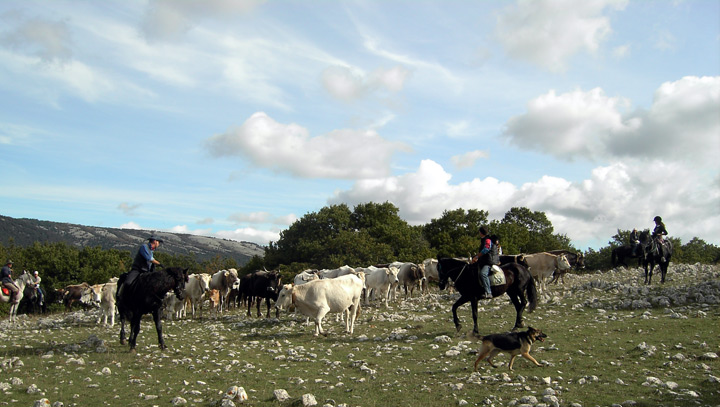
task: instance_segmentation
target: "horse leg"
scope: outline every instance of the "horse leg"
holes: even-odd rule
[[[470,302],[471,302],[472,313],[473,323],[474,324],[473,333],[475,336],[479,336],[479,329],[477,320],[478,312],[477,308],[478,304],[478,303],[477,299],[473,298],[472,298]]]
[[[135,352],[137,336],[138,336],[140,330],[141,320],[141,315],[133,315],[130,321],[130,333],[129,337],[130,349],[131,352]]]
[[[121,325],[120,334],[120,344],[125,346],[126,342],[125,319],[125,317],[121,312],[119,316]]]
[[[471,300],[469,298],[462,296],[453,304],[452,309],[453,321],[457,332],[460,332],[462,326],[461,325],[459,321],[459,319],[457,315],[457,308]]]
[[[161,350],[165,350],[167,347],[164,342],[164,341],[162,333],[162,322],[160,316],[160,310],[156,310],[152,313],[153,317],[153,321],[154,320],[157,333],[159,346]]]
[[[660,263],[661,277],[661,283],[663,284],[665,283],[665,279],[669,263]]]
[[[512,331],[514,331],[520,328],[524,327],[523,316],[523,312],[526,306],[527,302],[525,297],[522,292],[518,293],[508,293],[508,297],[509,296],[516,310],[516,321]]]

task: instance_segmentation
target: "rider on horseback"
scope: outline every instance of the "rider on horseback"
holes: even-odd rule
[[[118,281],[118,286],[115,297],[120,298],[120,293],[122,288],[127,285],[129,288],[133,283],[139,274],[151,271],[153,271],[155,266],[163,267],[161,263],[154,258],[154,252],[163,241],[152,236],[148,239],[148,243],[143,244],[140,246],[132,264],[130,272],[122,274]]]
[[[493,265],[498,265],[499,263],[498,245],[493,243],[491,238],[488,234],[487,230],[484,226],[480,228],[479,232],[481,239],[481,244],[479,253],[472,258],[471,263],[477,262],[479,268],[478,276],[481,284],[486,292],[479,299],[491,299],[492,295],[489,277],[490,270]]]
[[[653,219],[655,223],[655,227],[652,233],[653,241],[653,251],[656,253],[660,253],[662,257],[661,261],[664,262],[666,257],[664,240],[662,235],[667,235],[668,233],[663,222],[661,216],[657,216]]]

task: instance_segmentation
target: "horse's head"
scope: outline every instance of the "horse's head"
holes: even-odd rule
[[[449,278],[447,263],[445,261],[448,259],[439,259],[437,266],[438,276],[439,281],[438,284],[440,290],[444,290],[447,287]]]
[[[174,267],[169,267],[164,270],[173,278],[174,282],[173,291],[178,300],[184,300],[185,296],[185,284],[189,281],[188,272],[188,268]]]

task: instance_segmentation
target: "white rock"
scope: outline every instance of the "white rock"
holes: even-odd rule
[[[283,402],[289,399],[290,399],[290,395],[288,393],[285,389],[277,389],[273,391],[273,394],[276,400],[280,402]]]
[[[49,407],[51,404],[49,400],[45,398],[43,398],[39,400],[34,401],[33,407]]]

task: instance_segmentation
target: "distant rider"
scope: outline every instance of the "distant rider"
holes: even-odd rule
[[[12,278],[12,269],[13,263],[11,260],[7,260],[6,265],[0,269],[0,278],[3,287],[7,288],[10,292],[10,304],[16,304],[19,302],[18,297],[20,292],[19,288],[15,283]]]
[[[655,251],[662,255],[661,262],[665,262],[665,255],[664,240],[663,236],[668,234],[665,226],[660,216],[657,216],[653,219],[655,223],[655,227],[652,233],[652,237],[654,241]]]
[[[36,289],[39,301],[39,305],[42,306],[44,302],[44,294],[40,286],[41,279],[37,270],[35,270],[33,274],[33,278],[32,283],[33,287]]]
[[[638,232],[636,228],[634,228],[631,233],[629,238],[630,242],[630,245],[632,249],[631,255],[634,256],[638,256],[637,252],[640,244]]]

